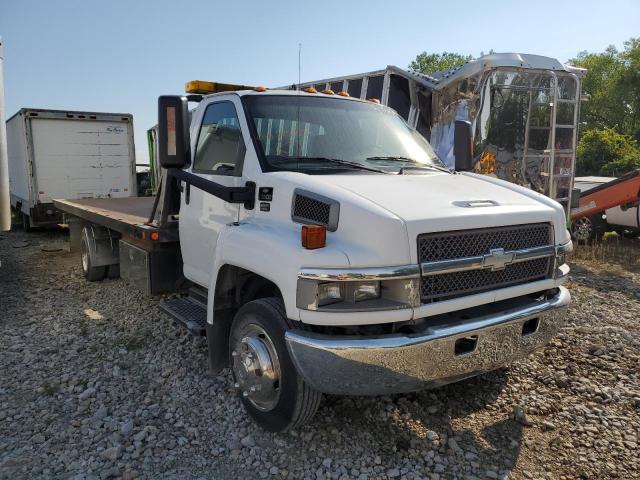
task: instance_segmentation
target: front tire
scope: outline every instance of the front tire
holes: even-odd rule
[[[89,247],[89,234],[86,227],[82,230],[81,243],[81,262],[83,274],[88,281],[99,281],[104,279],[107,273],[107,266],[93,266],[94,259],[90,248]]]
[[[283,432],[297,427],[309,421],[317,411],[322,395],[303,380],[295,369],[287,349],[284,336],[285,331],[294,327],[286,316],[283,302],[277,298],[265,298],[249,302],[239,309],[232,324],[230,334],[230,364],[240,400],[253,420],[264,429],[273,432]]]

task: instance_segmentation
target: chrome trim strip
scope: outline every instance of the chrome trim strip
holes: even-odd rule
[[[492,250],[489,254],[470,257],[465,257],[421,263],[421,271],[423,276],[434,275],[487,268],[494,270],[498,270],[509,264],[522,262],[536,259],[555,256],[556,250],[552,244],[546,246],[536,247],[518,250],[505,251],[501,249]],[[494,257],[499,257],[502,261],[502,266],[497,266],[490,260]]]
[[[407,392],[452,382],[501,367],[532,352],[548,343],[565,321],[564,309],[569,305],[571,296],[566,288],[559,287],[557,293],[551,298],[493,311],[489,310],[483,315],[470,319],[464,316],[446,315],[431,318],[423,332],[410,335],[395,334],[375,336],[326,335],[299,330],[290,330],[285,333],[285,340],[296,369],[307,382],[319,391],[332,394],[370,395]],[[473,349],[462,354],[456,353],[456,341],[475,337],[476,344]],[[537,318],[535,329],[529,333],[523,331],[524,323]]]
[[[563,244],[556,246],[556,256],[563,253],[569,253],[573,251],[573,243],[570,239],[569,241]]]
[[[397,280],[419,278],[420,274],[420,269],[418,265],[406,265],[402,266],[362,268],[350,269],[314,268],[302,268],[298,274],[298,278],[305,279],[327,281],[358,281],[369,280],[373,281],[380,280]]]

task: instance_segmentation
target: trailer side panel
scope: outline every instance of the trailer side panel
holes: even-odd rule
[[[7,121],[7,142],[9,174],[9,180],[11,200],[11,206],[16,207],[18,203],[21,204],[21,210],[24,214],[29,212],[29,208],[30,192],[29,194],[30,171],[27,153],[27,148],[25,140],[25,131],[24,118],[21,114],[17,114]]]
[[[132,156],[129,144],[130,123],[77,120],[64,120],[40,118],[30,118],[35,164],[34,172],[37,186],[37,199],[43,203],[49,203],[54,198],[81,198],[128,197],[135,194],[132,184],[131,165]]]

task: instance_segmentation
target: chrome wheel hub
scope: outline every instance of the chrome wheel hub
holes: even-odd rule
[[[585,241],[590,238],[593,227],[591,220],[588,218],[584,217],[576,220],[573,224],[572,228],[575,239],[581,241]]]
[[[246,398],[257,408],[264,411],[272,410],[278,402],[280,391],[279,385],[281,372],[277,355],[273,343],[265,331],[259,326],[252,324],[243,331],[239,341],[233,346],[232,355],[232,366],[236,382],[235,386],[242,391],[242,395]]]
[[[83,243],[82,245],[81,254],[81,259],[83,271],[86,272],[88,271],[88,253],[86,248]]]

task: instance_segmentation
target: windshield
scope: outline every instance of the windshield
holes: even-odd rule
[[[365,171],[388,173],[409,167],[442,167],[442,164],[426,140],[418,133],[407,125],[401,117],[391,110],[376,104],[343,100],[338,98],[301,96],[251,95],[243,98],[250,120],[254,124],[260,149],[269,170],[292,170],[318,173],[357,169]]]

